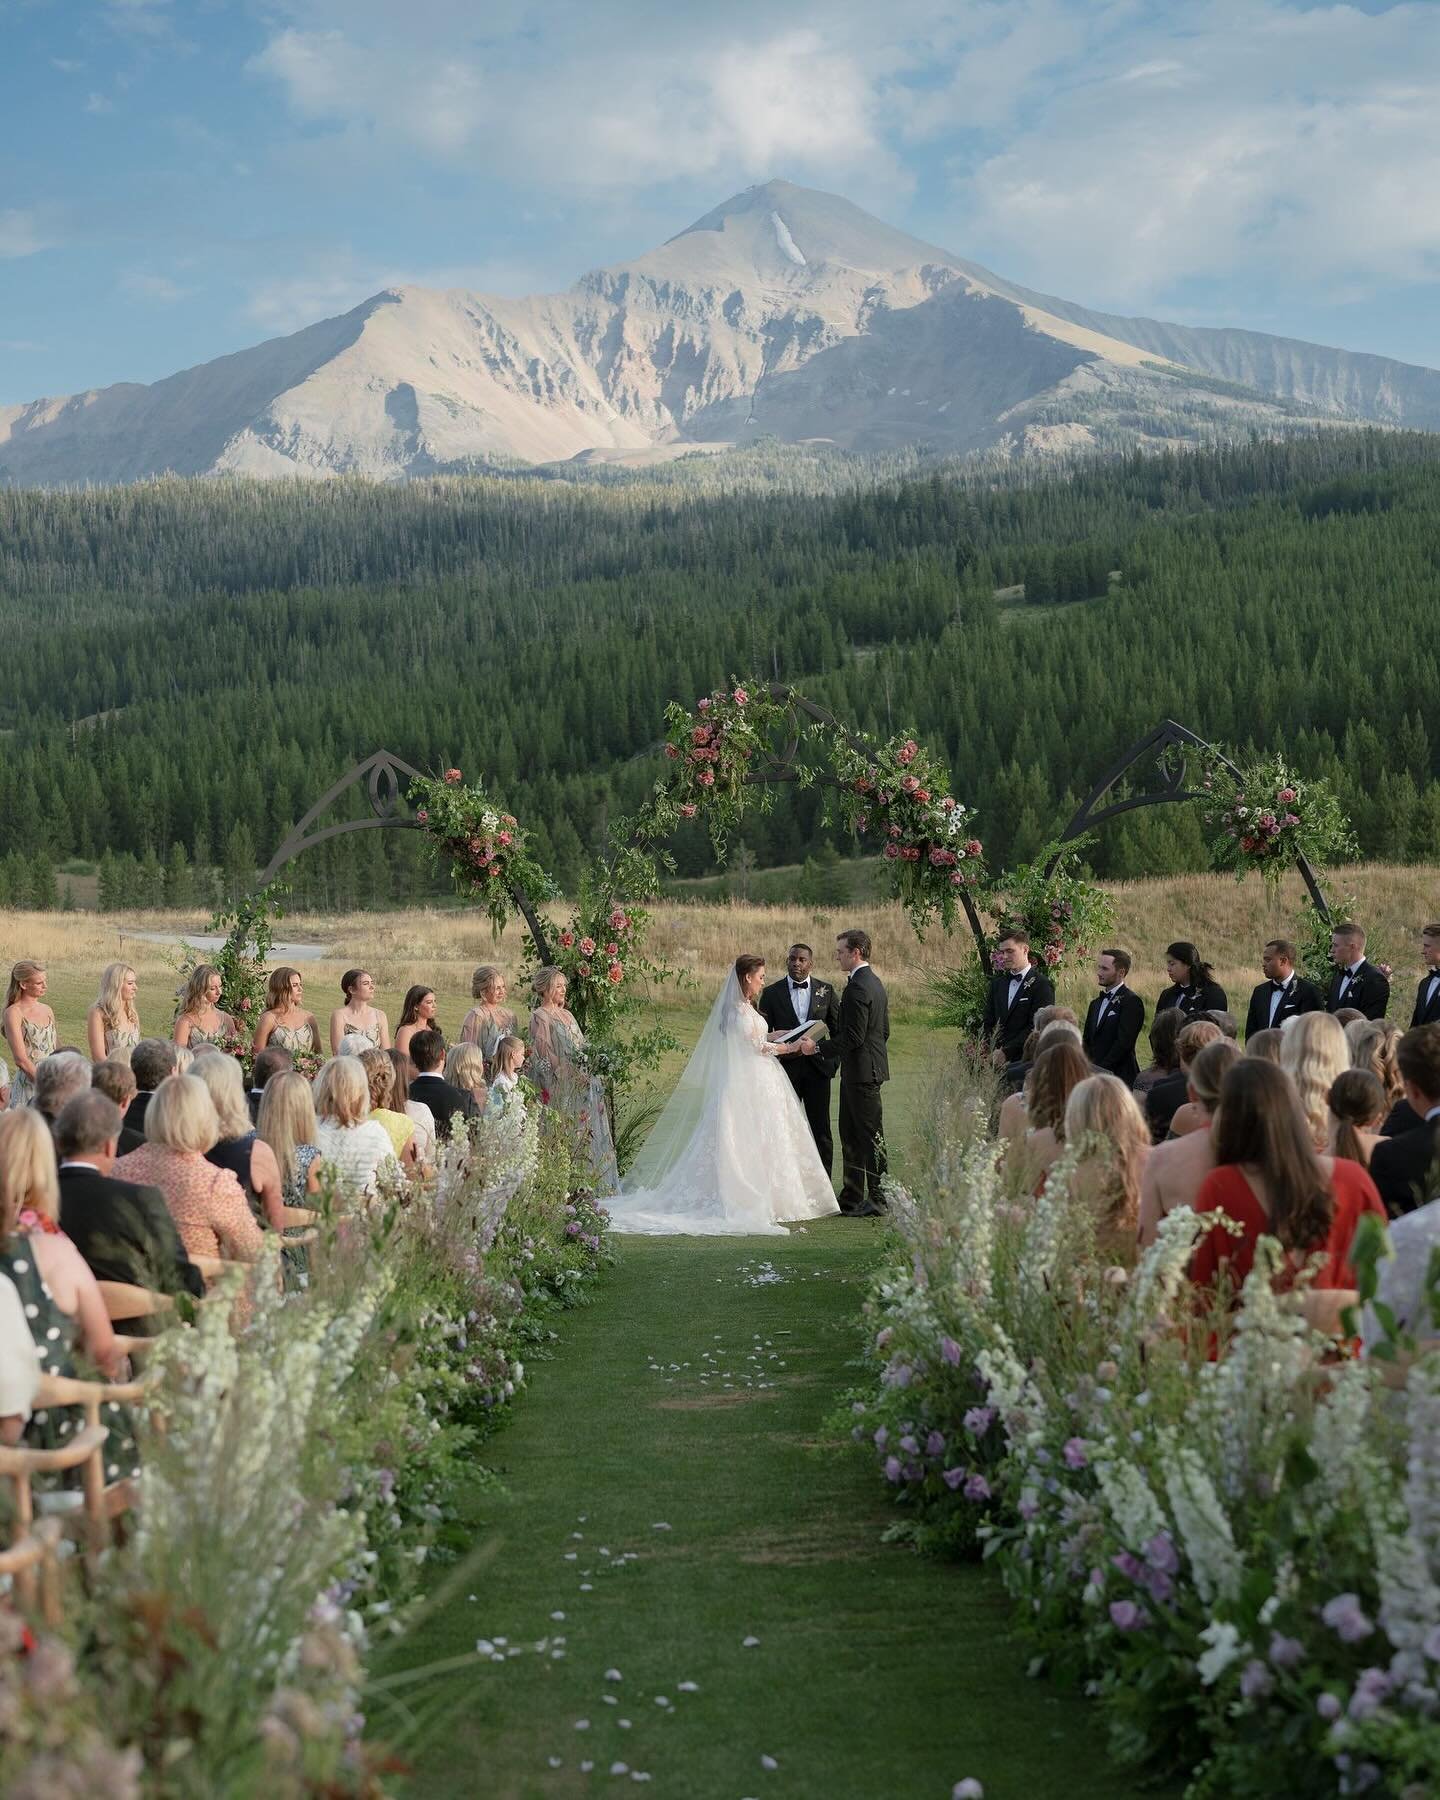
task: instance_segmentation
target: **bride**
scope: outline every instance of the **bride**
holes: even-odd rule
[[[765,960],[749,954],[738,957],[677,1085],[614,1199],[606,1201],[613,1230],[637,1234],[748,1235],[784,1233],[782,1222],[838,1214],[838,1203],[816,1150],[801,1102],[775,1058],[805,1052],[806,1039],[787,1044],[771,1043],[754,1002],[764,984]]]

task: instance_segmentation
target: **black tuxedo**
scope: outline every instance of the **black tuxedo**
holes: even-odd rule
[[[477,1104],[472,1094],[454,1085],[436,1073],[420,1073],[415,1076],[410,1085],[409,1098],[428,1106],[434,1118],[439,1141],[449,1141],[453,1116],[458,1111],[467,1121],[477,1115]]]
[[[1168,1136],[1175,1113],[1188,1101],[1188,1075],[1178,1071],[1154,1084],[1141,1099],[1151,1131],[1152,1140],[1158,1144]]]
[[[1406,1099],[1402,1097],[1391,1109],[1382,1126],[1379,1135],[1385,1138],[1395,1138],[1420,1127],[1423,1122],[1421,1116],[1417,1114]]]
[[[156,1188],[101,1175],[89,1166],[60,1169],[60,1227],[73,1243],[98,1279],[127,1283],[174,1295],[188,1293],[199,1299],[204,1293],[203,1279],[185,1252],[161,1191]]]
[[[1188,1018],[1196,1017],[1204,1013],[1229,1011],[1226,991],[1217,983],[1211,981],[1188,987],[1173,984],[1162,991],[1155,1004],[1155,1015],[1170,1008],[1178,1008]]]
[[[146,1135],[146,1117],[149,1103],[152,1097],[152,1090],[141,1090],[136,1093],[126,1110],[124,1121],[126,1128],[139,1132],[143,1141]]]
[[[1440,982],[1436,986],[1433,997],[1426,1003],[1432,975],[1440,975],[1440,971],[1427,971],[1418,984],[1415,1005],[1410,1023],[1412,1028],[1427,1024],[1440,1024]]]
[[[123,1156],[143,1146],[146,1140],[143,1133],[133,1128],[128,1121],[128,1111],[124,1118],[118,1138],[117,1156]]]
[[[1130,1088],[1139,1072],[1135,1049],[1145,1018],[1144,1002],[1124,984],[1097,996],[1088,1009],[1082,1036],[1082,1048],[1095,1068],[1115,1074]],[[1108,996],[1111,1003],[1102,1022],[1100,1014]]]
[[[1371,1156],[1370,1173],[1390,1216],[1394,1218],[1411,1211],[1440,1194],[1440,1177],[1435,1170],[1440,1158],[1440,1120],[1432,1119],[1412,1130],[1377,1142]]]
[[[1277,1029],[1285,1019],[1325,1009],[1324,999],[1317,985],[1292,974],[1288,990],[1275,1011],[1274,1025]],[[1271,1027],[1270,1013],[1274,984],[1266,979],[1252,990],[1244,1033],[1247,1039],[1257,1032]]]
[[[1369,1020],[1383,1019],[1387,1012],[1390,994],[1390,980],[1373,964],[1363,958],[1342,999],[1340,991],[1346,972],[1337,969],[1331,977],[1325,1000],[1325,1010],[1332,1014],[1344,1008],[1356,1008]]]
[[[881,1181],[886,1169],[880,1087],[889,1079],[888,1050],[889,1023],[887,991],[867,963],[849,975],[839,1008],[840,1092],[839,1119],[843,1175],[840,1204],[845,1213],[884,1211]]]
[[[832,1174],[833,1144],[831,1125],[831,1084],[839,1063],[840,997],[833,985],[810,975],[809,984],[811,990],[807,1022],[822,1022],[830,1034],[813,1055],[790,1054],[780,1061],[805,1110],[816,1148],[828,1176]],[[801,1022],[795,1011],[789,975],[763,988],[757,1007],[771,1031],[791,1030]]]
[[[985,1006],[983,1035],[987,1044],[1002,1051],[1008,1064],[1020,1062],[1036,1012],[1054,1004],[1055,997],[1053,983],[1043,971],[1032,965],[1027,970],[1012,1004],[1010,997],[1012,978],[1009,972],[999,971],[992,976]]]

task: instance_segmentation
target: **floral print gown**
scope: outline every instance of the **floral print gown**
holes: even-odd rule
[[[531,1013],[529,1057],[533,1078],[549,1102],[574,1120],[579,1141],[587,1148],[594,1192],[601,1196],[616,1193],[619,1182],[615,1148],[602,1083],[585,1068],[583,1058],[585,1039],[576,1019],[568,1010],[559,1013],[538,1007]]]

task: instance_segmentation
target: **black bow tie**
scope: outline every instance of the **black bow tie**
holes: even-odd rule
[[[791,980],[792,991],[799,992],[807,990],[810,985],[808,981],[798,982]]]
[[[1283,994],[1289,991],[1289,984],[1288,980],[1276,980],[1272,979],[1271,984],[1272,988],[1276,991]]]

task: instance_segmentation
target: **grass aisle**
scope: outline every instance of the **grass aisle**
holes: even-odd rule
[[[503,1496],[477,1489],[470,1508],[480,1565],[447,1582],[403,1657],[411,1669],[472,1651],[478,1638],[504,1639],[503,1660],[418,1684],[432,1722],[410,1748],[416,1796],[553,1796],[620,1790],[638,1770],[657,1794],[726,1800],[773,1795],[944,1800],[959,1777],[979,1776],[990,1799],[1128,1800],[1133,1790],[1110,1769],[1085,1702],[1024,1679],[1025,1651],[1009,1634],[1007,1601],[980,1569],[939,1565],[878,1541],[887,1515],[861,1459],[818,1450],[819,1425],[848,1379],[860,1287],[877,1251],[872,1224],[834,1220],[787,1239],[622,1240],[623,1256],[591,1309],[569,1317],[555,1360],[533,1366],[530,1391],[511,1425],[488,1449],[506,1486]]]

